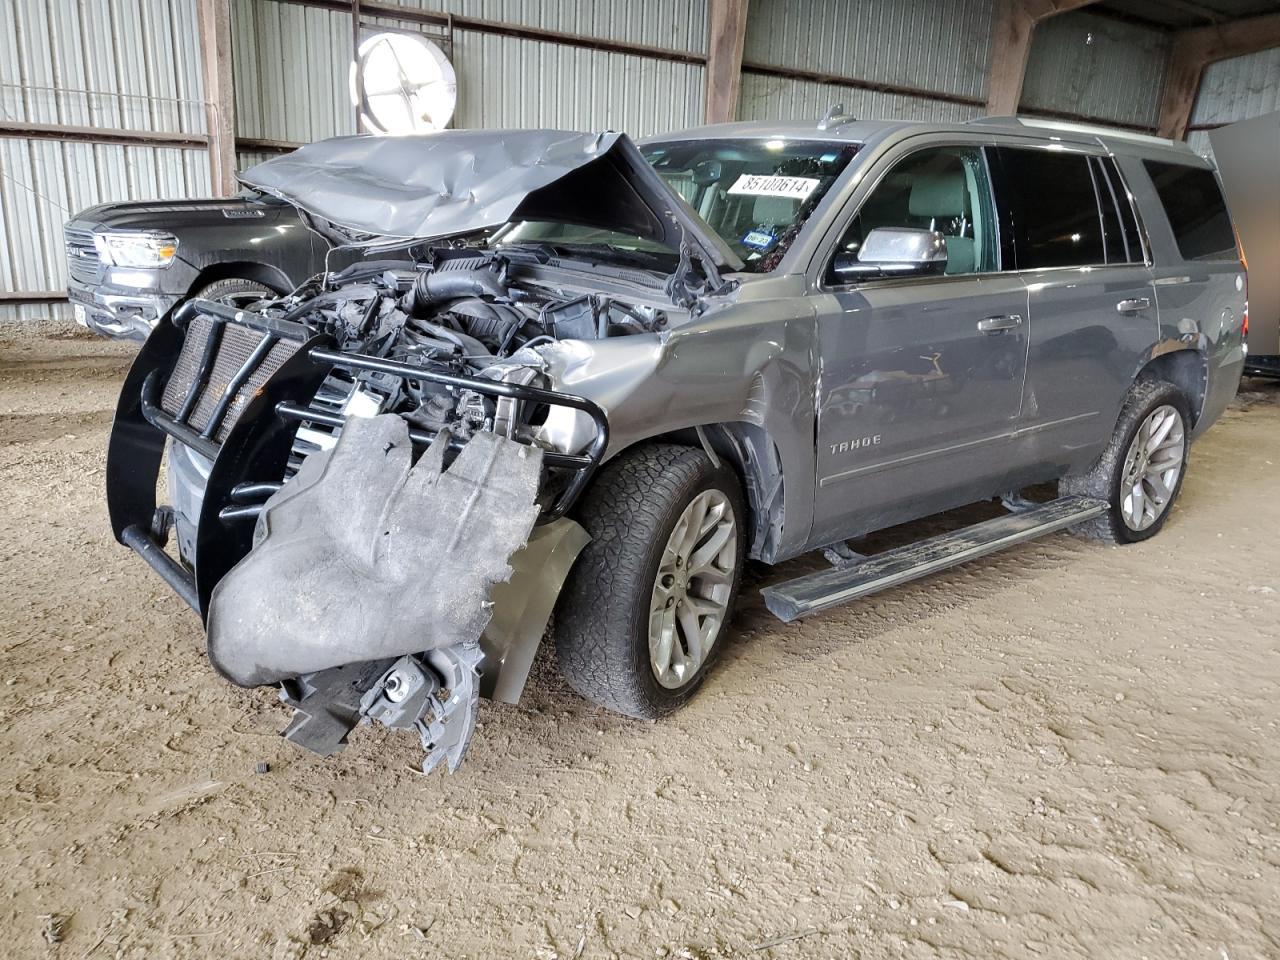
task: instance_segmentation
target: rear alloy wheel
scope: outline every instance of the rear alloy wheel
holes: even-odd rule
[[[1171,405],[1165,404],[1158,407],[1148,415],[1135,435],[1126,455],[1121,482],[1121,515],[1127,527],[1137,533],[1148,529],[1164,515],[1180,483],[1185,457],[1185,430],[1181,414]]]
[[[597,704],[635,718],[654,719],[676,710],[694,694],[723,645],[723,635],[732,614],[745,550],[740,479],[728,466],[713,463],[704,450],[671,444],[647,444],[625,451],[604,466],[574,513],[592,538],[579,557],[559,597],[553,628],[559,667],[575,691]]]
[[[1061,494],[1081,495],[1108,501],[1110,509],[1104,514],[1073,529],[1080,534],[1116,543],[1132,543],[1153,537],[1165,523],[1182,484],[1189,455],[1190,416],[1187,401],[1179,389],[1166,381],[1142,380],[1132,386],[1108,446],[1089,472],[1063,477],[1059,485]]]

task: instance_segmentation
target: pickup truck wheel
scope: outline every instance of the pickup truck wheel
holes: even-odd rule
[[[654,443],[623,453],[603,468],[575,514],[593,538],[580,556],[560,596],[553,629],[559,666],[573,688],[589,700],[620,713],[642,719],[656,719],[682,706],[695,692],[722,646],[720,638],[732,614],[743,564],[744,512],[738,478],[728,467],[714,465],[702,449]]]
[[[205,286],[193,294],[193,298],[211,300],[242,308],[263,299],[274,298],[278,294],[258,282],[240,278],[227,278]]]
[[[1180,390],[1165,381],[1145,380],[1135,384],[1127,398],[1111,441],[1090,472],[1062,478],[1060,489],[1063,494],[1080,494],[1107,500],[1112,507],[1107,513],[1076,528],[1076,533],[1120,544],[1143,541],[1155,535],[1164,525],[1179,492],[1187,464],[1190,428],[1189,407]]]

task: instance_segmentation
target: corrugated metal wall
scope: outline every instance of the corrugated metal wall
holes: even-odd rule
[[[700,123],[703,114],[708,0],[397,0],[408,7],[455,16],[451,54],[460,80],[456,127],[620,128],[638,135]],[[857,116],[959,121],[983,113],[992,0],[750,0],[740,115],[744,118],[819,117],[837,102]],[[0,61],[0,120],[201,135],[204,131],[195,0],[0,0]],[[0,137],[0,290],[61,290],[64,280],[59,224],[71,212],[96,202],[132,198],[196,196],[209,191],[206,155],[202,149],[53,142]],[[236,135],[249,140],[304,142],[354,130],[347,88],[352,36],[347,13],[282,0],[232,0]],[[1170,35],[1082,11],[1046,20],[1036,32],[1025,86],[1024,111],[1081,114],[1135,126],[1155,126]],[[1192,125],[1226,122],[1280,107],[1280,51],[1214,65],[1206,75]],[[571,34],[585,43],[503,34],[504,26]],[[671,50],[670,56],[592,49],[591,41]],[[237,157],[245,167],[274,155],[247,144]],[[384,25],[438,35],[445,30],[394,18]],[[0,307],[0,318],[51,311],[51,307]]]
[[[405,6],[462,16],[632,44],[694,52],[705,52],[707,39],[706,0],[390,0]]]
[[[1280,48],[1212,64],[1205,72],[1191,119],[1191,126],[1226,124],[1280,110]],[[1194,149],[1205,154],[1210,152],[1208,131],[1193,131],[1187,138]]]
[[[991,22],[990,0],[899,0],[891,3],[844,0],[750,0],[744,60],[743,94],[739,114],[744,119],[770,119],[821,116],[835,103],[844,103],[848,111],[859,117],[961,120],[981,113],[976,103],[983,98]],[[750,70],[752,64],[847,78],[869,85],[844,85]],[[887,93],[867,88],[878,84],[918,89],[920,94]],[[970,104],[942,101],[929,93],[974,101]]]
[[[1086,114],[1095,119],[1154,128],[1158,123],[1159,103],[1170,46],[1169,34],[1081,11],[1047,19],[1036,27],[1023,90],[1021,112]]]
[[[205,133],[205,119],[201,100],[195,0],[2,0],[0,10],[0,118],[5,121],[120,128],[171,133]],[[195,196],[209,191],[208,165],[205,151],[167,147],[125,146],[0,137],[0,291],[62,290],[66,282],[60,225],[71,212],[108,200]],[[69,314],[65,307],[0,305],[0,320]]]
[[[584,47],[458,28],[454,30],[452,58],[459,80],[459,100],[454,127],[514,127],[621,128],[638,135],[695,123],[701,118],[705,69],[701,65],[590,49]],[[234,28],[237,135],[247,138],[303,142],[354,131],[354,119],[347,88],[351,48],[350,17],[342,13],[304,7],[281,0],[236,0]],[[399,5],[626,43],[696,53],[704,52],[706,40],[706,1],[654,0],[647,2],[568,0],[536,4],[519,0],[401,0]],[[408,21],[379,17],[377,23],[436,36],[440,31]]]
[[[703,111],[705,70],[703,66],[460,30],[455,35],[455,65],[459,82],[459,99],[454,126],[499,128],[544,127],[571,129],[619,129],[638,136],[700,123]]]
[[[879,92],[853,87],[746,72],[742,80],[742,100],[739,114],[742,119],[819,119],[834,105],[842,104],[848,113],[861,118],[894,118],[941,122],[960,122],[980,115],[983,111],[979,107]]]

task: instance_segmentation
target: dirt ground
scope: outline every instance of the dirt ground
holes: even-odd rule
[[[553,958],[1083,957],[1229,960],[1280,956],[1280,541],[1280,387],[1248,382],[1238,404],[1197,446],[1179,505],[1164,534],[1148,544],[1118,550],[1061,534],[793,626],[779,625],[750,588],[718,670],[688,709],[657,725],[625,721],[575,698],[544,651],[521,706],[485,705],[468,760],[457,774],[420,775],[415,738],[361,729],[343,755],[322,761],[278,738],[288,714],[269,691],[232,689],[202,659],[198,621],[141,562],[110,540],[102,494],[106,434],[130,349],[56,327],[0,327],[0,824],[0,956],[16,958],[496,957]],[[795,575],[804,559],[770,575]]]

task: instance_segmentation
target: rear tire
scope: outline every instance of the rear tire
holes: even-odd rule
[[[1074,533],[1122,545],[1147,540],[1161,530],[1180,491],[1188,460],[1190,429],[1190,410],[1183,393],[1167,381],[1143,380],[1135,383],[1127,396],[1112,439],[1089,472],[1063,477],[1058,485],[1062,495],[1081,495],[1106,500],[1111,507],[1105,514],[1073,528]]]
[[[648,444],[625,452],[605,466],[575,513],[592,538],[576,562],[559,600],[553,630],[559,667],[573,688],[588,700],[628,716],[653,720],[679,708],[693,696],[719,653],[737,595],[745,549],[744,511],[738,478],[726,465],[715,466],[703,450],[667,444]]]

